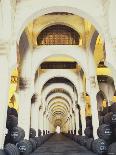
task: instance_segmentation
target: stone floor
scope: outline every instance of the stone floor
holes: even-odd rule
[[[96,155],[92,152],[87,150],[85,147],[81,146],[73,141],[64,136],[60,134],[56,134],[40,147],[33,153],[31,154],[34,155]]]

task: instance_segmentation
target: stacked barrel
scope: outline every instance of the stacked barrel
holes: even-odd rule
[[[99,138],[94,140],[93,135],[92,121],[92,117],[90,116],[86,117],[86,128],[84,132],[85,134],[85,136],[72,134],[67,134],[66,136],[70,137],[73,140],[81,145],[85,146],[88,149],[92,151],[97,154],[106,155],[106,154],[111,155],[116,155],[116,103],[113,103],[111,106],[104,108],[105,109],[101,112],[99,112],[99,127],[97,131],[98,136]]]
[[[103,117],[103,125],[101,126],[104,126],[104,133],[102,128],[102,130],[103,138],[105,135],[105,141],[107,142],[108,148],[107,154],[112,155],[110,154],[115,155],[116,153],[116,103],[113,103],[112,105],[107,108],[106,109],[105,111],[107,112],[102,113],[105,115],[101,117]],[[99,129],[98,132],[98,136],[102,136],[99,134]]]
[[[43,131],[44,135],[42,137],[41,134],[41,130],[38,129],[38,135],[36,138],[36,131],[34,129],[30,128],[30,136],[29,140],[24,139],[25,137],[25,131],[21,128],[17,126],[18,124],[18,114],[16,110],[12,108],[8,108],[7,115],[7,119],[6,126],[8,130],[8,133],[6,135],[4,145],[4,150],[0,150],[0,155],[29,155],[36,150],[36,148],[43,144],[46,141],[53,135],[51,133],[47,134],[45,133],[47,132]]]

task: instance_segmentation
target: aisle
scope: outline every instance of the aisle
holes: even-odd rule
[[[95,154],[89,151],[85,148],[82,146],[81,146],[78,144],[60,134],[57,134],[55,135],[51,138],[44,144],[40,147],[33,153],[31,154],[34,155],[95,155]]]

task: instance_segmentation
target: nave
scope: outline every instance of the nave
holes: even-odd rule
[[[31,0],[0,0],[0,155],[29,155],[37,149],[40,154],[43,146],[49,144],[48,151],[54,149],[52,142],[59,147],[55,151],[64,149],[67,153],[75,150],[77,154],[83,153],[87,154],[89,149],[92,152],[102,155],[116,155],[116,22],[115,18],[116,10],[116,0]],[[54,135],[57,126],[60,126],[61,132],[68,138]],[[60,149],[61,143],[63,147]],[[83,146],[86,148],[80,147],[79,145]]]

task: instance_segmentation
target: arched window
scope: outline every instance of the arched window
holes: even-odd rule
[[[79,36],[78,32],[77,32],[73,29],[67,26],[63,25],[54,25],[49,27],[48,27],[45,29],[38,35],[37,40],[37,44],[40,45],[77,45],[79,44],[79,40],[80,36]]]

